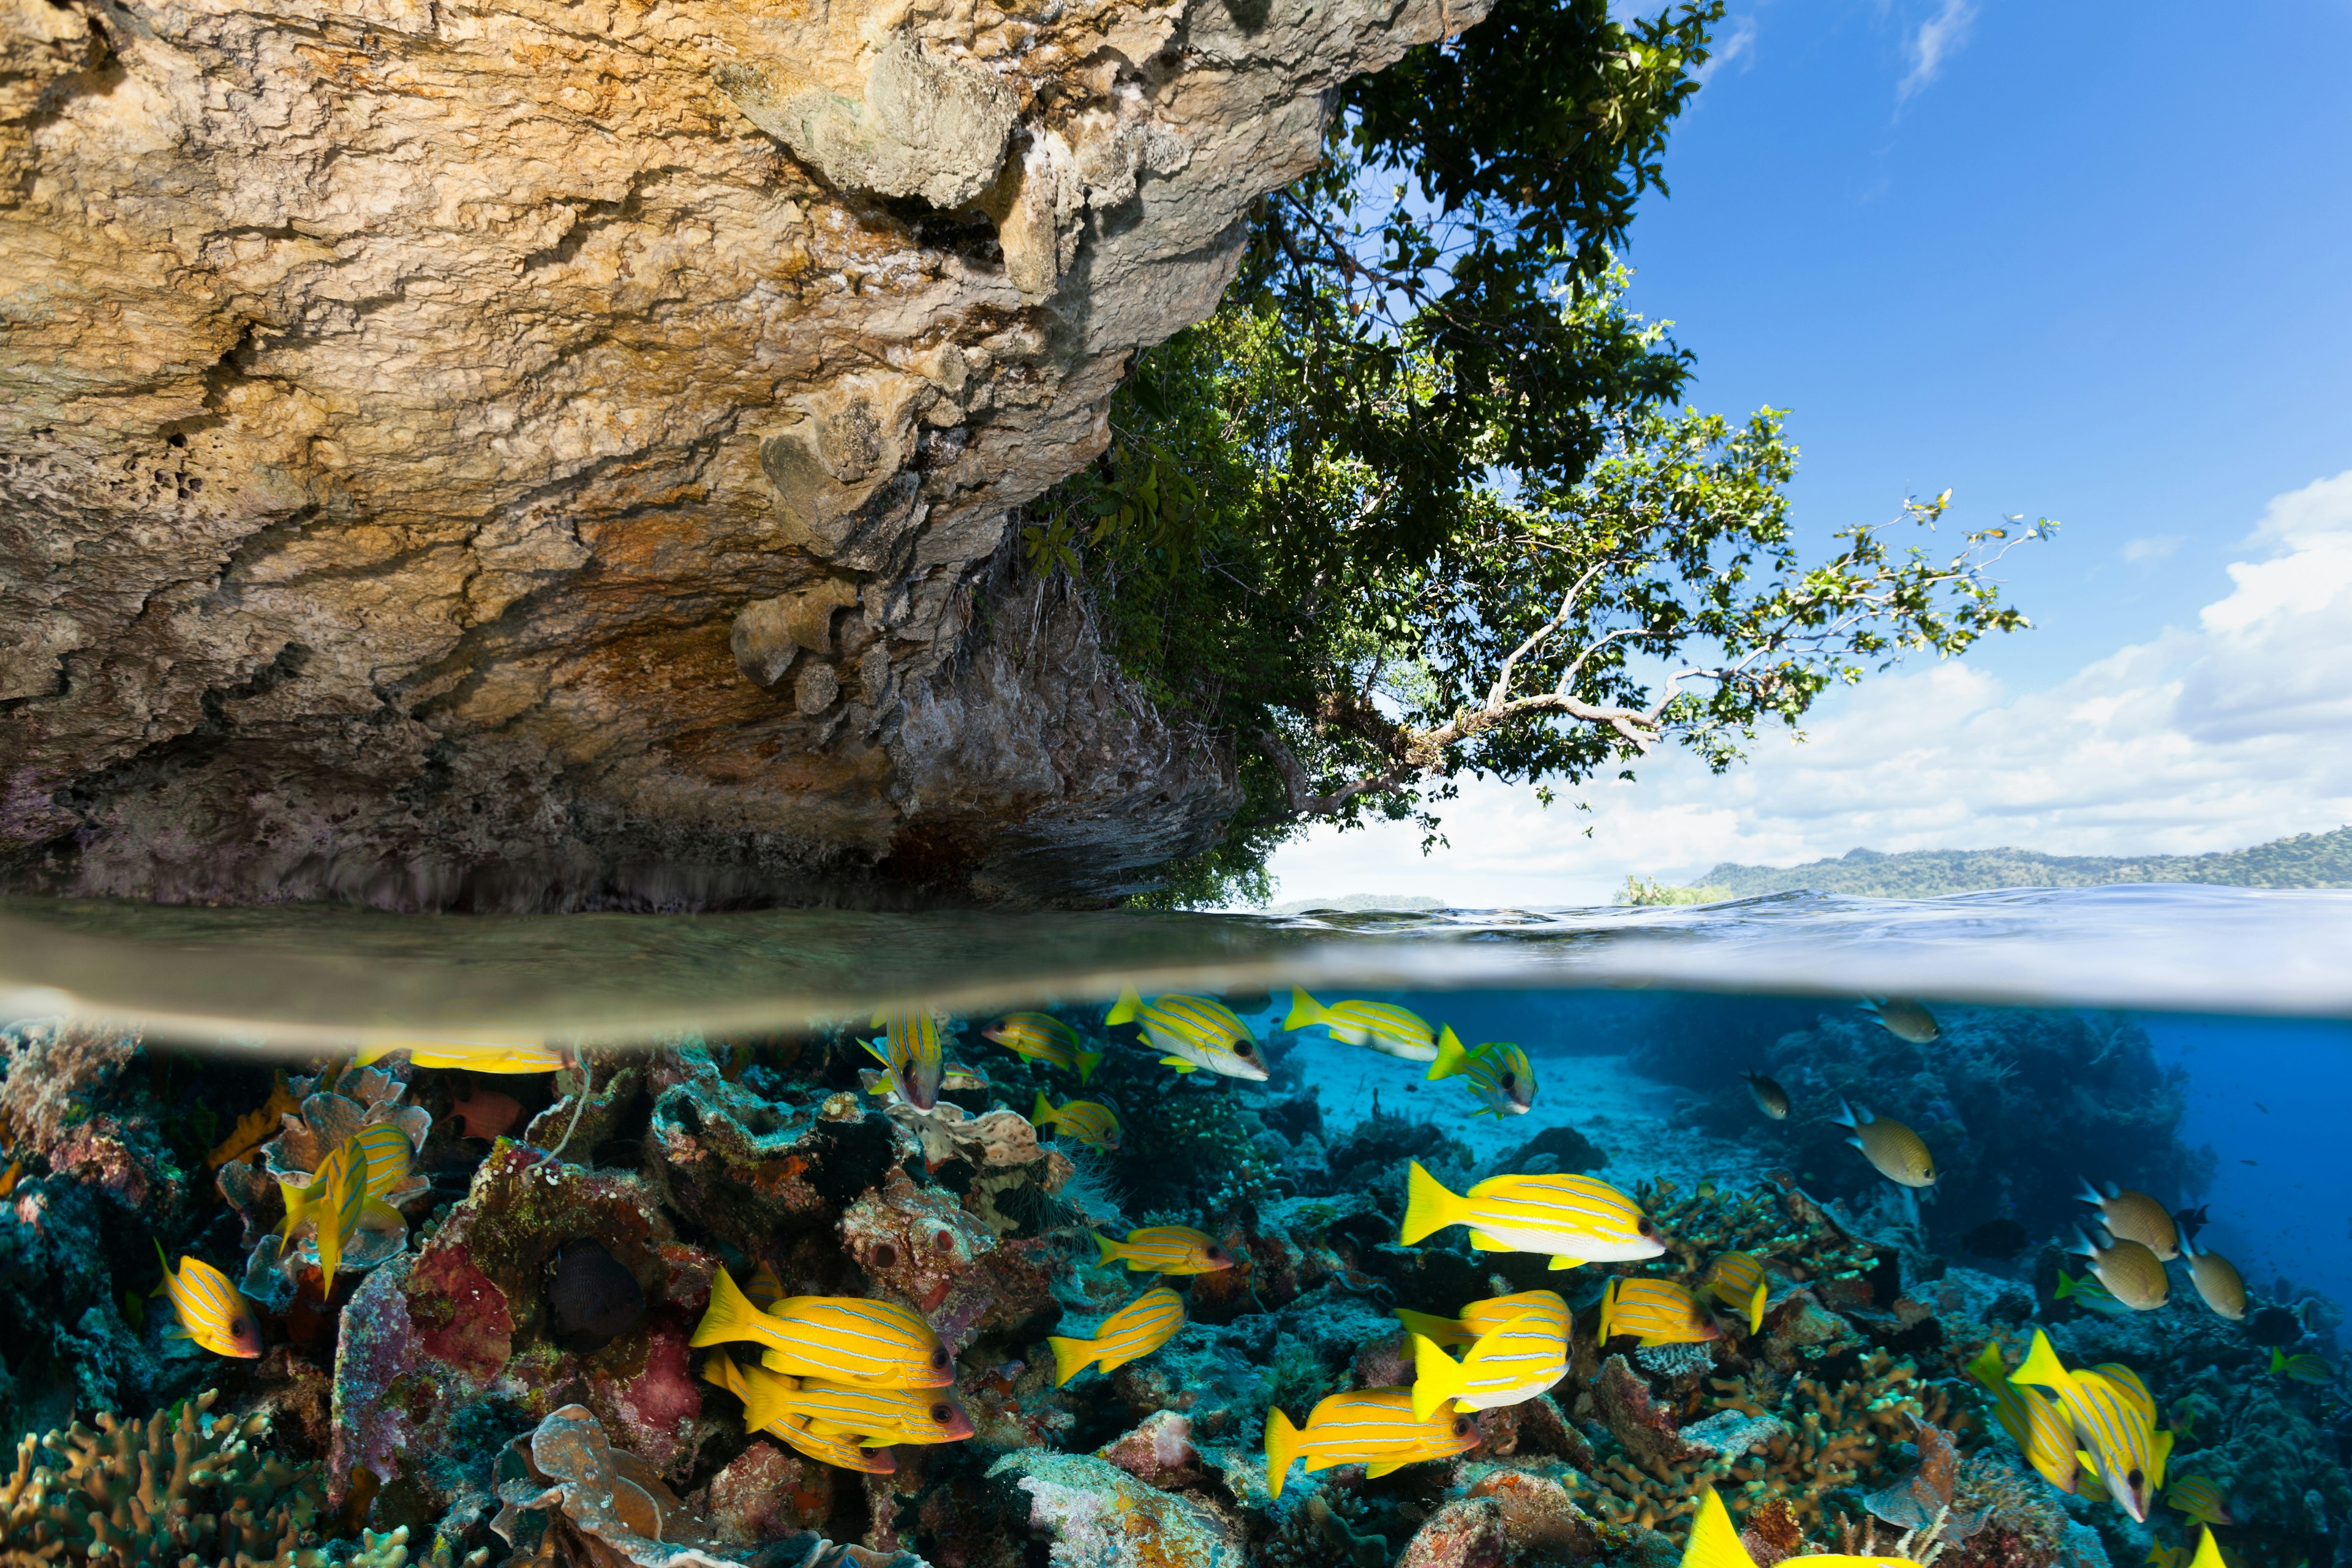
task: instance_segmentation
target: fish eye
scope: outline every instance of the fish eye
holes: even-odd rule
[[[1500,1085],[1504,1089],[1507,1090],[1515,1087],[1516,1081],[1516,1073],[1507,1071],[1501,1077],[1499,1080]]]
[[[1637,1227],[1639,1234],[1646,1239],[1659,1239],[1659,1233],[1654,1221],[1645,1215],[1641,1220]]]
[[[241,1318],[235,1318],[230,1324],[230,1332],[235,1335],[242,1335],[249,1331],[250,1325],[247,1321]]]
[[[1468,1436],[1472,1424],[1468,1416],[1455,1415],[1453,1424],[1454,1436]]]
[[[2138,1468],[2135,1468],[2128,1472],[2126,1478],[2127,1486],[2136,1491],[2143,1485],[2144,1479],[2142,1471]]]
[[[1203,1255],[1211,1261],[1227,1261],[1227,1256],[1223,1249],[1218,1247],[1210,1247]]]
[[[1237,1044],[1234,1047],[1234,1052],[1237,1056],[1246,1058],[1252,1055],[1252,1047],[1245,1042]]]
[[[948,1353],[943,1347],[934,1349],[929,1357],[929,1364],[934,1368],[944,1368],[948,1363]]]
[[[944,1403],[933,1405],[929,1413],[930,1419],[934,1424],[944,1425],[951,1419],[953,1414],[952,1407]]]

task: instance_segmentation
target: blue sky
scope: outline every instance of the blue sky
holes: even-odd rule
[[[1424,860],[1412,833],[1321,834],[1277,857],[1282,898],[1366,891],[1425,891],[1464,904],[1599,900],[1633,870],[1689,878],[1721,858],[1783,863],[1850,849],[2011,844],[2080,853],[2192,852],[2352,822],[2352,101],[2341,68],[2352,53],[2352,4],[2145,5],[1783,2],[1735,5],[1706,83],[1669,146],[1670,200],[1650,199],[1633,229],[1633,301],[1697,354],[1694,402],[1727,413],[1779,405],[1804,455],[1792,499],[1809,530],[1890,517],[1904,493],[1954,489],[1954,522],[1972,526],[2012,512],[2061,520],[2060,538],[2014,556],[2006,574],[2038,629],[1986,646],[1958,665],[1919,665],[1822,708],[1804,748],[1768,737],[1743,773],[1720,781],[1669,762],[1640,785],[1588,788],[1589,814],[1538,810],[1526,791],[1478,788],[1448,821],[1454,847]]]

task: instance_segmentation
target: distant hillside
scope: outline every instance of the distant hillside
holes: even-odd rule
[[[1919,898],[2013,887],[2070,887],[2142,882],[2197,883],[2263,888],[2352,887],[2352,826],[2330,832],[2301,835],[2239,850],[2200,855],[2133,858],[2062,857],[2019,849],[1911,851],[1893,854],[1857,848],[1842,857],[1783,868],[1720,863],[1700,879],[1698,885],[1715,898],[1735,898],[1804,889],[1869,897]]]

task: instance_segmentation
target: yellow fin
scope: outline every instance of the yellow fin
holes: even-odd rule
[[[1988,1340],[1982,1349],[1968,1367],[1969,1373],[1998,1395],[2003,1383],[2007,1381],[2006,1363],[1997,1340]]]
[[[1711,1487],[1706,1488],[1681,1562],[1681,1568],[1756,1568],[1754,1560],[1746,1549],[1718,1494]]]
[[[1123,987],[1118,998],[1106,1015],[1105,1022],[1107,1027],[1134,1021],[1141,1011],[1142,1002],[1134,986],[1130,984]]]
[[[2228,1568],[2220,1552],[2210,1527],[2201,1529],[2200,1542],[2189,1568]]]
[[[1267,1485],[1270,1495],[1278,1498],[1283,1489],[1287,1471],[1297,1457],[1302,1435],[1278,1406],[1269,1408],[1265,1430],[1264,1446],[1267,1458]]]
[[[753,1325],[759,1318],[757,1309],[743,1293],[722,1265],[713,1282],[709,1306],[689,1341],[690,1347],[698,1348],[724,1342],[759,1338]]]
[[[1030,1118],[1033,1123],[1041,1127],[1055,1124],[1059,1114],[1050,1104],[1042,1089],[1036,1092],[1034,1108]]]
[[[1437,1046],[1437,1055],[1425,1075],[1425,1081],[1438,1080],[1456,1075],[1467,1065],[1470,1054],[1463,1046],[1449,1025],[1443,1028]]]
[[[1548,1269],[1551,1271],[1562,1271],[1571,1269],[1584,1266],[1586,1260],[1562,1256],[1553,1256],[1548,1265]]]
[[[2072,1375],[2064,1367],[2044,1332],[2037,1329],[2025,1362],[2009,1376],[2011,1382],[2042,1386],[2061,1391],[2072,1385]]]
[[[1171,1068],[1179,1074],[1189,1074],[1198,1070],[1198,1064],[1188,1059],[1171,1055],[1160,1057],[1158,1061]]]
[[[1389,1474],[1407,1464],[1418,1461],[1407,1459],[1395,1459],[1368,1463],[1366,1467],[1367,1479],[1376,1479]]]
[[[1431,1341],[1417,1335],[1410,1337],[1414,1363],[1414,1381],[1410,1391],[1414,1420],[1426,1423],[1444,1403],[1458,1395],[1464,1388],[1465,1369]]]
[[[1605,1282],[1600,1303],[1599,1318],[1596,1331],[1596,1348],[1605,1347],[1612,1335],[1611,1328],[1619,1280],[1613,1275]]]
[[[1325,1021],[1328,1016],[1328,1010],[1303,990],[1292,988],[1292,1005],[1283,1026],[1285,1031],[1296,1031]]]
[[[1115,1242],[1098,1233],[1088,1231],[1099,1248],[1098,1264],[1108,1264],[1123,1256],[1125,1249],[1125,1243]]]
[[[1460,1321],[1399,1308],[1392,1311],[1409,1334],[1419,1336],[1439,1345],[1469,1344],[1476,1336]]]
[[[1098,1352],[1094,1341],[1059,1336],[1052,1336],[1047,1340],[1056,1362],[1055,1386],[1060,1388],[1096,1360]]]
[[[1103,1058],[1102,1052],[1078,1049],[1072,1054],[1082,1086],[1089,1083],[1091,1073]]]
[[[1748,1331],[1751,1336],[1759,1332],[1766,1308],[1768,1290],[1767,1284],[1760,1279],[1751,1297],[1748,1316]]]
[[[1416,1161],[1411,1163],[1408,1182],[1408,1203],[1400,1231],[1401,1243],[1410,1246],[1466,1217],[1467,1204],[1434,1178]],[[1486,1250],[1510,1250],[1488,1244],[1474,1232],[1473,1242]]]

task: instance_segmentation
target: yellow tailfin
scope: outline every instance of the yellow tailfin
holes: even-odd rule
[[[1287,1472],[1297,1455],[1302,1435],[1279,1407],[1270,1407],[1267,1415],[1264,1443],[1267,1458],[1267,1485],[1270,1495],[1279,1498]]]
[[[2072,1386],[2072,1375],[2063,1366],[2043,1331],[2036,1330],[2025,1362],[2009,1377],[2011,1382],[2063,1390]]]
[[[1056,1367],[1055,1382],[1056,1387],[1063,1386],[1097,1359],[1098,1352],[1095,1341],[1052,1335],[1047,1341],[1055,1358]]]
[[[1108,1264],[1123,1255],[1124,1244],[1113,1241],[1098,1233],[1089,1232],[1099,1249],[1098,1264]]]
[[[2201,1530],[2199,1544],[2189,1568],[2227,1568],[2209,1526]]]
[[[1090,1081],[1091,1073],[1103,1058],[1103,1053],[1080,1049],[1074,1052],[1074,1060],[1083,1087]]]
[[[1612,1335],[1612,1321],[1618,1279],[1612,1276],[1605,1284],[1601,1300],[1599,1319],[1596,1332],[1596,1347],[1605,1347]]]
[[[1036,1092],[1034,1107],[1030,1119],[1034,1125],[1041,1127],[1054,1125],[1056,1114],[1041,1089]]]
[[[1765,1310],[1769,1289],[1764,1281],[1759,1281],[1751,1297],[1748,1312],[1748,1332],[1752,1336],[1759,1331]]]
[[[1425,1075],[1425,1081],[1445,1079],[1459,1073],[1468,1064],[1470,1054],[1463,1046],[1449,1025],[1443,1027],[1437,1045],[1438,1054]]]
[[[1440,1407],[1463,1392],[1465,1368],[1429,1339],[1414,1335],[1410,1338],[1414,1359],[1415,1379],[1411,1390],[1412,1413],[1416,1421],[1427,1422]]]
[[[2007,1378],[2006,1363],[1998,1341],[1988,1340],[1982,1349],[1968,1367],[1969,1373],[1990,1391],[1999,1394]]]
[[[1434,1179],[1416,1160],[1410,1166],[1408,1187],[1408,1202],[1400,1234],[1401,1243],[1412,1246],[1438,1230],[1462,1221],[1465,1202]]]
[[[1475,1335],[1461,1321],[1396,1308],[1394,1314],[1410,1335],[1416,1335],[1443,1346],[1471,1343],[1475,1339]]]
[[[1283,1026],[1285,1031],[1295,1031],[1324,1022],[1329,1017],[1328,1012],[1308,994],[1300,989],[1294,988],[1292,992],[1292,1005]]]
[[[757,1309],[742,1292],[722,1265],[714,1280],[709,1308],[688,1343],[695,1348],[728,1342],[759,1338],[751,1326],[758,1317]]]
[[[1132,984],[1124,986],[1118,998],[1106,1015],[1104,1025],[1108,1027],[1134,1021],[1139,1015],[1142,1005],[1141,999]]]
[[[1755,1561],[1748,1552],[1717,1493],[1710,1487],[1705,1489],[1681,1562],[1682,1568],[1755,1568]]]
[[[745,1404],[744,1425],[749,1431],[759,1431],[789,1417],[790,1395],[797,1390],[797,1380],[762,1370],[745,1379],[741,1395]]]

